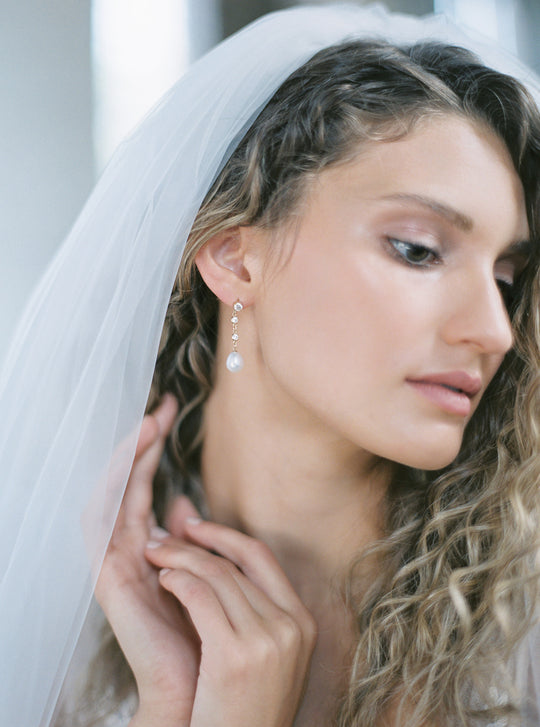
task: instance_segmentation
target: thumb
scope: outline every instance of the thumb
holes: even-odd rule
[[[170,505],[166,517],[166,529],[175,537],[183,537],[185,531],[184,524],[187,518],[193,517],[200,518],[200,514],[195,507],[189,498],[184,495],[182,495],[175,498]]]

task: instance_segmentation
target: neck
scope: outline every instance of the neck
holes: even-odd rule
[[[208,507],[213,519],[241,530],[265,542],[270,546],[294,587],[307,605],[311,602],[320,602],[321,593],[329,593],[328,585],[345,576],[352,560],[362,547],[381,535],[381,507],[389,474],[373,467],[373,457],[368,457],[354,446],[317,426],[286,414],[287,407],[273,392],[261,393],[261,386],[251,386],[249,374],[243,370],[241,375],[221,376],[205,408],[202,475]]]

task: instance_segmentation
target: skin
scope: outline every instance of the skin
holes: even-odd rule
[[[136,675],[141,705],[131,727],[153,724],[210,727],[220,714],[219,727],[327,725],[344,682],[343,664],[348,661],[352,627],[337,587],[355,553],[382,533],[381,506],[393,461],[432,470],[450,463],[459,451],[465,427],[513,340],[500,287],[511,283],[523,261],[510,246],[529,237],[522,187],[504,145],[490,132],[454,116],[429,118],[399,141],[367,144],[352,162],[326,169],[312,182],[293,223],[273,231],[245,227],[228,230],[212,238],[199,253],[196,262],[205,281],[222,302],[214,389],[206,406],[202,472],[212,523],[189,522],[192,508],[182,497],[171,506],[167,533],[151,533],[150,492],[152,476],[176,409],[168,397],[153,417],[146,417],[123,508],[99,583],[98,596]],[[460,370],[476,375],[482,383],[467,415],[451,413],[418,392],[409,381],[433,373]],[[247,364],[240,373],[232,374],[224,367],[230,344],[232,304],[239,298],[245,306],[239,315],[239,348]],[[270,244],[286,252],[283,260],[268,256]]]

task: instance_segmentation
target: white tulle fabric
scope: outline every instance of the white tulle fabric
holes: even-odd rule
[[[0,376],[0,509],[2,520],[0,531],[0,724],[21,727],[47,727],[91,598],[94,579],[102,560],[125,487],[148,394],[167,303],[188,232],[201,201],[224,162],[258,112],[287,75],[323,47],[357,36],[375,36],[399,42],[438,37],[477,50],[486,63],[520,78],[540,100],[540,87],[527,68],[491,45],[470,37],[441,17],[415,18],[390,14],[380,7],[335,6],[298,8],[266,16],[216,48],[192,67],[117,151],[69,235],[28,304]],[[523,650],[522,671],[540,693],[539,656],[531,640]]]

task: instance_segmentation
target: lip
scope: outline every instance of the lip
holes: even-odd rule
[[[406,380],[417,392],[446,412],[460,416],[468,416],[472,409],[472,399],[482,390],[482,380],[480,376],[463,371],[453,371],[422,375],[415,379],[410,378]]]

